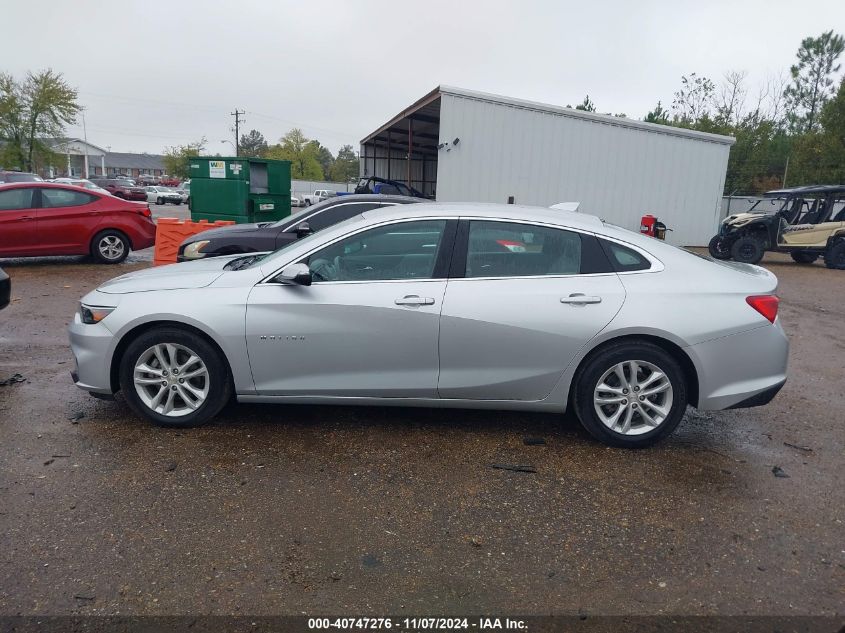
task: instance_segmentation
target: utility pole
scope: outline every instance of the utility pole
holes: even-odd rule
[[[245,111],[240,111],[236,108],[234,112],[230,113],[230,115],[235,117],[235,125],[234,129],[235,135],[235,152],[236,158],[239,154],[239,127],[240,123],[245,121],[241,119],[241,115],[245,114]]]

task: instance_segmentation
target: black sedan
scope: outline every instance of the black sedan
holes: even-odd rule
[[[4,308],[10,303],[11,285],[9,276],[0,267],[0,309]]]
[[[403,204],[424,202],[424,199],[403,196],[370,194],[337,196],[305,208],[281,220],[272,223],[242,224],[211,229],[186,238],[179,247],[177,258],[180,262],[210,257],[243,253],[274,251],[301,237],[321,230],[372,209]]]

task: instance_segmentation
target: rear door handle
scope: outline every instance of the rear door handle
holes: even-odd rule
[[[394,303],[397,305],[405,305],[409,306],[420,305],[433,305],[435,302],[434,298],[424,297],[420,297],[416,295],[408,295],[402,298],[397,298]]]
[[[576,305],[597,304],[602,302],[601,297],[595,296],[588,296],[581,293],[574,293],[566,297],[561,297],[560,302],[565,304]]]

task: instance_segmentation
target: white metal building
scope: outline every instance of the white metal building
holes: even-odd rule
[[[733,138],[444,86],[440,86],[361,140],[361,176],[372,175],[401,181],[441,201],[511,202],[547,206],[560,202],[580,201],[580,210],[637,231],[642,214],[653,213],[672,230],[666,239],[680,245],[705,245],[717,229],[729,151]]]

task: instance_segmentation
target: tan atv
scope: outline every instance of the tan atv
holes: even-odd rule
[[[845,186],[822,185],[770,192],[748,212],[731,215],[724,220],[719,233],[711,240],[709,247],[710,255],[717,259],[733,259],[739,262],[757,264],[767,250],[789,253],[795,262],[809,264],[823,255],[826,267],[845,270]],[[775,214],[758,211],[758,205],[779,202],[783,204]]]

